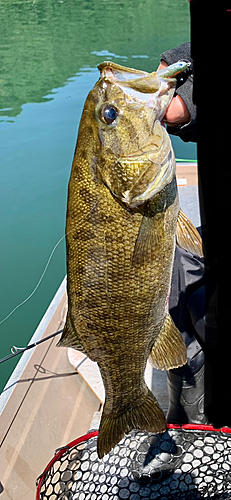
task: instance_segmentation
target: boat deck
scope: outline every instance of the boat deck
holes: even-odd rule
[[[34,349],[23,354],[18,370],[10,379],[1,397],[3,407],[1,417],[1,448],[0,475],[3,491],[0,500],[31,500],[35,498],[35,481],[53,455],[56,449],[75,439],[79,435],[85,434],[89,428],[93,413],[100,409],[101,402],[89,386],[68,361],[67,349],[55,347],[59,337],[54,338],[39,345]],[[40,338],[45,337],[62,328],[63,323],[62,319],[66,303],[65,282],[60,288],[57,299],[57,307],[53,314],[52,303],[46,314],[51,317]],[[43,330],[43,324],[38,329]]]
[[[36,479],[53,456],[54,451],[87,432],[91,426],[92,418],[95,412],[99,411],[104,399],[104,391],[97,365],[84,356],[70,349],[55,347],[59,337],[55,337],[24,353],[0,397],[1,447],[0,474],[0,488],[1,500],[31,500],[35,498],[36,490]],[[200,223],[197,192],[197,164],[177,164],[177,174],[181,207],[197,227]],[[66,289],[66,281],[64,280],[30,342],[31,344],[61,329],[64,324],[67,304]],[[147,383],[154,392],[164,411],[167,411],[168,401],[166,382],[166,373],[153,369],[148,363],[145,376]]]

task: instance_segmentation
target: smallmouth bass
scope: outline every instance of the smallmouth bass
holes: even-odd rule
[[[69,184],[66,227],[68,311],[63,334],[58,345],[71,347],[86,353],[93,361],[97,361],[105,388],[105,400],[98,438],[98,454],[100,458],[119,442],[125,434],[135,429],[158,433],[166,430],[165,416],[155,397],[145,384],[144,375],[147,360],[149,355],[154,366],[163,370],[181,366],[187,362],[187,350],[180,334],[167,311],[176,238],[179,245],[192,252],[202,255],[201,239],[193,225],[180,209],[176,182],[174,154],[170,139],[161,121],[173,96],[176,82],[175,78],[160,77],[157,72],[149,73],[121,66],[111,62],[99,64],[100,78],[88,95],[82,114]]]

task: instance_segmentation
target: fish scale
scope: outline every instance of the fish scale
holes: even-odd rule
[[[105,399],[98,440],[98,453],[100,458],[121,440],[124,434],[134,429],[162,432],[166,429],[165,417],[155,397],[148,388],[144,380],[145,368],[149,354],[156,368],[167,369],[183,365],[187,359],[187,352],[181,336],[168,313],[168,301],[178,220],[182,223],[179,239],[190,251],[199,248],[196,230],[180,211],[176,184],[174,155],[169,137],[160,120],[174,93],[175,81],[162,79],[155,73],[149,74],[110,63],[100,65],[101,77],[87,97],[81,120],[68,191],[66,234],[68,310],[64,332],[58,345],[74,347],[87,354],[93,361],[97,361],[105,388]],[[134,73],[135,81],[129,78]]]

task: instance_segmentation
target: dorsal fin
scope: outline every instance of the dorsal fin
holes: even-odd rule
[[[204,256],[202,240],[200,235],[195,227],[188,217],[180,209],[177,222],[177,244],[182,248],[187,251],[191,252],[191,253],[200,257]]]

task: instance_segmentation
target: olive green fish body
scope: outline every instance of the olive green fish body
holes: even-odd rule
[[[68,312],[63,335],[59,344],[81,350],[98,363],[104,383],[106,396],[98,440],[98,451],[100,458],[106,453],[127,433],[134,428],[157,432],[165,431],[166,425],[164,415],[155,398],[145,384],[144,375],[147,360],[150,353],[155,366],[163,369],[183,365],[186,361],[186,349],[180,336],[168,313],[168,307],[179,205],[175,175],[174,155],[167,132],[160,124],[161,117],[174,92],[173,82],[162,84],[155,74],[135,73],[136,86],[132,81],[133,71],[111,63],[102,63],[101,68],[101,77],[87,98],[83,112],[69,185],[66,232],[68,295]],[[144,82],[142,91],[142,77]]]

